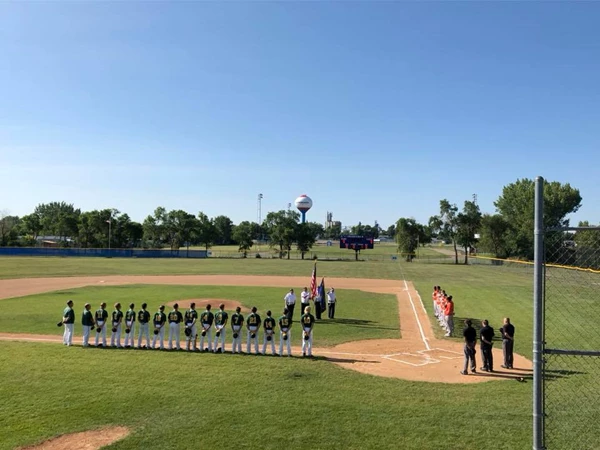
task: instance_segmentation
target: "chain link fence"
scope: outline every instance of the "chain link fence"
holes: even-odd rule
[[[592,450],[600,447],[600,229],[584,228],[563,228],[545,232],[544,237],[545,264],[544,268],[543,405],[543,448],[567,450]]]

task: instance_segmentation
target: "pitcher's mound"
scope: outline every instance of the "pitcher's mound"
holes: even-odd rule
[[[180,309],[188,309],[193,301],[194,302],[197,310],[203,310],[207,304],[211,304],[211,311],[217,311],[222,303],[225,305],[225,310],[229,312],[235,311],[238,306],[240,307],[242,312],[248,312],[251,310],[246,307],[239,302],[234,300],[227,299],[209,298],[205,298],[203,299],[190,299],[174,301],[168,303],[167,306],[172,306],[176,303],[178,304]]]
[[[72,450],[96,450],[113,443],[125,437],[129,434],[129,429],[125,427],[110,427],[100,429],[64,435],[46,441],[37,445],[24,448],[21,450],[63,450],[67,449]]]

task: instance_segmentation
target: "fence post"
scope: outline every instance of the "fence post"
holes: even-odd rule
[[[533,333],[533,450],[544,450],[543,426],[544,422],[543,397],[543,325],[543,289],[544,241],[544,234],[543,213],[544,203],[543,199],[544,181],[543,177],[535,177],[535,213],[534,236],[534,283],[533,312],[534,316]]]

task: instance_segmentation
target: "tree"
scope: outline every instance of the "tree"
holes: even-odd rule
[[[363,224],[360,222],[358,224],[351,227],[351,233],[352,235],[363,236],[365,235],[365,225],[361,225]]]
[[[418,242],[421,246],[425,246],[427,244],[432,242],[432,234],[431,229],[428,225],[418,224],[417,224],[419,232],[419,242]]]
[[[72,238],[77,237],[78,233],[79,216],[82,212],[78,209],[75,209],[73,205],[62,202],[53,202],[46,204],[39,204],[35,209],[34,214],[39,216],[43,234],[57,236],[64,246],[66,243],[66,238]]]
[[[165,234],[166,209],[163,207],[157,207],[152,215],[147,216],[143,223],[143,238],[145,245],[154,248],[162,248]]]
[[[216,240],[217,233],[216,228],[212,220],[208,218],[208,216],[202,212],[198,213],[194,234],[198,242],[205,246],[205,248],[208,252],[208,250]]]
[[[600,249],[600,230],[580,230],[575,233],[573,238],[578,248]],[[588,221],[579,222],[578,227],[591,227],[595,228],[600,226],[591,225]]]
[[[397,222],[395,227],[396,231],[396,243],[397,243],[399,252],[406,255],[406,261],[411,262],[414,257],[414,253],[418,246],[419,230],[419,225],[413,218],[400,218]]]
[[[43,230],[39,214],[34,213],[21,217],[21,233],[31,237],[31,239],[33,242],[37,241],[37,238]]]
[[[492,253],[496,258],[507,258],[511,253],[509,239],[510,225],[501,215],[497,214],[493,215],[486,214],[481,217],[481,227],[479,244],[480,248],[486,252]]]
[[[458,228],[457,231],[457,239],[459,244],[463,246],[464,250],[464,264],[468,264],[468,257],[471,247],[475,244],[476,240],[475,235],[480,229],[482,216],[478,205],[472,201],[465,201],[462,212],[457,215]]]
[[[0,211],[0,246],[18,245],[18,232],[20,221],[19,216],[11,216],[5,211]]]
[[[221,215],[214,218],[213,221],[215,227],[216,233],[216,243],[220,245],[227,245],[231,244],[232,240],[233,227],[233,223],[229,217]]]
[[[394,223],[387,228],[386,233],[387,236],[392,239],[395,239],[396,233],[396,226]]]
[[[520,179],[504,187],[502,194],[494,204],[497,210],[510,225],[512,230],[511,237],[511,244],[514,248],[517,255],[533,260],[534,205],[535,182],[530,179]],[[567,183],[552,182],[544,181],[544,224],[545,228],[554,227],[565,227],[569,225],[568,214],[574,213],[580,208],[582,199],[578,189],[573,188]]]
[[[233,232],[232,237],[238,245],[238,251],[243,253],[243,257],[246,258],[248,252],[252,247],[254,243],[254,239],[256,236],[256,231],[258,228],[257,224],[247,221],[243,221],[234,228]]]
[[[440,200],[440,214],[437,216],[432,216],[429,221],[429,225],[432,231],[438,233],[438,235],[444,239],[452,242],[454,250],[455,260],[455,264],[458,264],[457,238],[458,226],[458,207],[454,204],[450,204],[447,199]]]
[[[325,230],[323,234],[325,238],[332,240],[339,240],[342,232],[341,227],[341,223],[337,222],[338,223],[335,223],[330,227]]]
[[[296,235],[295,240],[297,245],[297,249],[301,252],[301,258],[303,259],[306,252],[310,251],[310,250],[316,241],[318,236],[323,232],[323,228],[321,224],[317,223],[299,223],[296,228]]]
[[[287,257],[289,260],[292,244],[294,243],[296,236],[296,229],[300,216],[298,212],[290,210],[281,210],[277,212],[269,212],[264,220],[263,227],[266,231],[270,240],[270,245],[272,248],[279,247],[279,258],[283,257],[284,250],[287,251]]]
[[[178,249],[185,244],[189,251],[189,246],[193,236],[194,231],[199,225],[194,215],[182,210],[172,210],[165,216],[165,235],[172,250]]]

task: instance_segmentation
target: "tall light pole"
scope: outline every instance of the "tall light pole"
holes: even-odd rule
[[[109,225],[108,243],[108,249],[109,255],[110,257],[111,249],[111,232],[112,218],[110,218],[110,219],[106,221]]]
[[[263,194],[259,192],[258,196],[257,205],[257,218],[258,234],[257,238],[258,238],[257,248],[259,251],[259,245],[261,238],[260,233],[262,217],[261,204],[261,202],[263,198]]]

